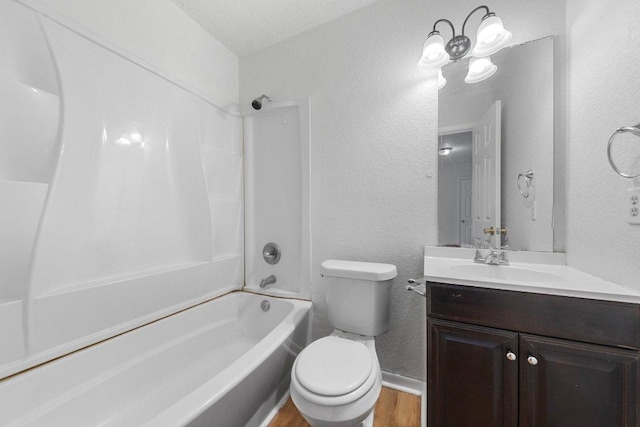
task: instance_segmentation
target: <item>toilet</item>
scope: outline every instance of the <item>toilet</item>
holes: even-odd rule
[[[326,260],[320,265],[327,299],[329,321],[335,329],[331,335],[315,341],[299,353],[292,367],[290,393],[294,404],[308,423],[315,427],[349,427],[358,426],[369,427],[373,425],[374,408],[382,386],[382,376],[375,348],[375,337],[388,332],[390,289],[397,272],[395,265],[385,264],[335,260]]]

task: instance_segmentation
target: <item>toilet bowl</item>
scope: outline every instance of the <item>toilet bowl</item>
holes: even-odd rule
[[[325,281],[330,322],[336,328],[332,334],[313,342],[298,355],[292,367],[290,392],[293,402],[307,422],[315,427],[373,427],[374,407],[381,391],[382,376],[375,348],[375,337],[388,331],[388,306],[391,283],[397,272],[394,265],[330,260],[323,262],[321,271]]]
[[[296,359],[292,368],[290,392],[293,402],[306,420],[314,427],[350,427],[360,425],[372,427],[372,423],[362,423],[371,415],[371,421],[374,407],[380,393],[382,382],[381,372],[375,349],[374,339],[355,336],[339,331],[335,331],[332,335],[318,340],[309,345]]]

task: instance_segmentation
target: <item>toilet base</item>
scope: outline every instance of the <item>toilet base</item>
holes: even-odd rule
[[[361,427],[373,427],[374,423],[374,418],[375,408],[374,408],[367,418],[361,423]]]
[[[381,390],[381,376],[379,372],[377,381],[365,396],[356,402],[340,407],[335,407],[339,412],[332,414],[332,408],[320,406],[307,401],[301,397],[297,391],[295,385],[291,387],[290,392],[292,400],[299,412],[312,427],[373,427],[375,405]]]
[[[365,420],[354,424],[350,422],[329,422],[312,419],[303,416],[308,423],[313,427],[368,427],[373,427],[374,423],[374,418],[375,408],[366,418]]]

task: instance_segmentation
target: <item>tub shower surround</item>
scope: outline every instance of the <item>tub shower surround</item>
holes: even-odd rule
[[[309,98],[292,101],[273,101],[260,109],[244,112],[245,208],[246,212],[245,223],[245,290],[276,296],[310,299],[311,265],[309,182],[310,171],[309,150]],[[266,242],[275,242],[281,252],[281,257],[274,263],[266,262],[264,255]],[[274,282],[261,288],[261,280],[273,277]]]
[[[0,248],[0,379],[113,336],[211,298],[243,287],[243,185],[242,116],[216,107],[194,91],[186,89],[128,56],[56,21],[14,0],[0,0],[0,232],[3,242]]]

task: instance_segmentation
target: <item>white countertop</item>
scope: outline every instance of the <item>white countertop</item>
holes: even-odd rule
[[[624,302],[640,303],[640,291],[615,284],[567,266],[564,254],[517,251],[509,251],[508,256],[511,264],[507,266],[499,266],[480,264],[473,261],[475,250],[462,248],[432,247],[428,245],[425,249],[424,264],[424,276],[427,281],[469,286],[525,292]]]

